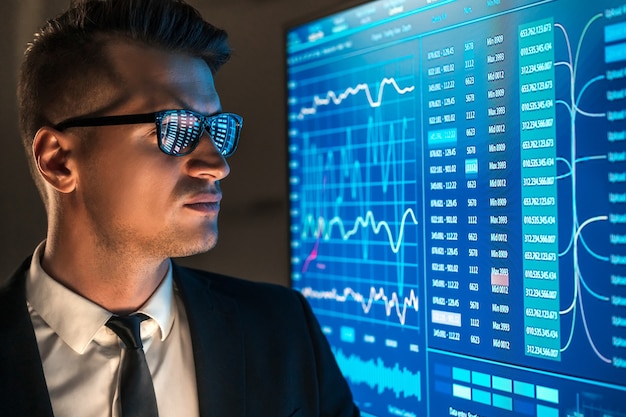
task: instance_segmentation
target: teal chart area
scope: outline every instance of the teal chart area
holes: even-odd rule
[[[382,394],[388,393],[394,398],[418,400],[421,395],[419,369],[410,363],[399,363],[392,354],[385,358],[374,353],[386,346],[393,346],[411,356],[419,355],[420,344],[410,336],[420,333],[420,295],[418,251],[420,204],[417,184],[420,180],[416,133],[416,70],[413,57],[407,56],[386,60],[380,55],[366,58],[357,57],[336,67],[335,71],[320,76],[314,71],[308,76],[304,73],[289,88],[302,94],[292,105],[294,125],[306,126],[305,132],[291,134],[301,137],[302,143],[291,145],[290,152],[303,158],[293,167],[294,173],[301,167],[308,167],[291,178],[298,177],[297,208],[300,221],[292,226],[292,231],[298,234],[297,248],[294,252],[297,264],[292,277],[317,312],[334,318],[337,324],[325,323],[323,328],[328,337],[338,341],[335,352],[339,363],[359,384]],[[387,383],[400,378],[413,382],[412,388],[406,389]],[[368,357],[350,349],[352,344],[372,350]],[[389,330],[383,336],[377,329],[382,325]]]
[[[626,224],[626,1],[471,1],[370,1],[290,27],[286,35],[291,271],[292,284],[311,304],[364,416],[455,416],[626,417]]]

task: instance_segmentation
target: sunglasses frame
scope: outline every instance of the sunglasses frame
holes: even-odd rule
[[[176,156],[183,156],[192,152],[197,146],[200,141],[202,134],[206,131],[222,156],[226,158],[231,156],[236,150],[238,145],[243,119],[240,115],[233,113],[219,113],[208,116],[189,110],[183,109],[178,109],[174,110],[166,110],[149,113],[125,115],[120,115],[93,117],[79,117],[67,119],[52,127],[60,132],[73,127],[89,127],[123,125],[150,123],[155,123],[157,130],[159,146],[160,150],[167,155]],[[164,141],[162,129],[162,119],[172,114],[183,115],[190,115],[196,118],[202,127],[201,131],[202,133],[197,139],[191,143],[186,152],[169,152],[163,148]],[[218,143],[208,130],[212,123],[224,117],[227,117],[229,123],[234,121],[235,125],[235,135],[232,148],[229,152],[224,152],[223,146],[224,142]]]

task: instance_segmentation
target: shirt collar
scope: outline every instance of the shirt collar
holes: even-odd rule
[[[40,261],[45,245],[45,240],[36,249],[33,255],[26,283],[26,297],[31,306],[63,341],[79,354],[83,353],[98,331],[106,324],[112,313],[69,289],[50,277],[43,269]],[[161,340],[165,340],[172,328],[176,309],[174,308],[172,268],[170,263],[166,276],[155,292],[138,311],[145,314],[156,321],[160,330]]]
[[[159,327],[162,341],[166,339],[172,328],[177,310],[175,307],[175,301],[173,295],[173,278],[171,260],[165,277],[154,293],[138,311],[148,316],[152,319],[156,321]]]

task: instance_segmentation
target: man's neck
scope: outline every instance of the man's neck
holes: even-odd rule
[[[169,259],[151,259],[139,257],[132,251],[107,251],[85,242],[80,245],[64,245],[59,242],[49,238],[47,242],[41,261],[42,268],[54,279],[71,290],[110,311],[117,314],[126,314],[136,311],[147,301],[157,288],[167,273],[169,265]]]

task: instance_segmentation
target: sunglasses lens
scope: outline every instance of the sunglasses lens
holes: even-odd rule
[[[201,120],[191,112],[179,111],[165,112],[161,117],[160,124],[160,148],[167,154],[175,156],[186,155],[194,149],[203,133],[203,126]]]
[[[225,157],[231,156],[236,150],[243,120],[241,116],[231,113],[224,113],[209,117],[204,117],[189,111],[181,110],[173,110],[160,113],[157,117],[160,141],[159,145],[162,151],[169,155],[178,156],[186,155],[194,150],[206,129],[221,155]]]
[[[231,156],[236,150],[242,124],[242,119],[240,116],[230,113],[225,113],[214,116],[210,119],[207,128],[208,132],[220,153],[225,157]]]

